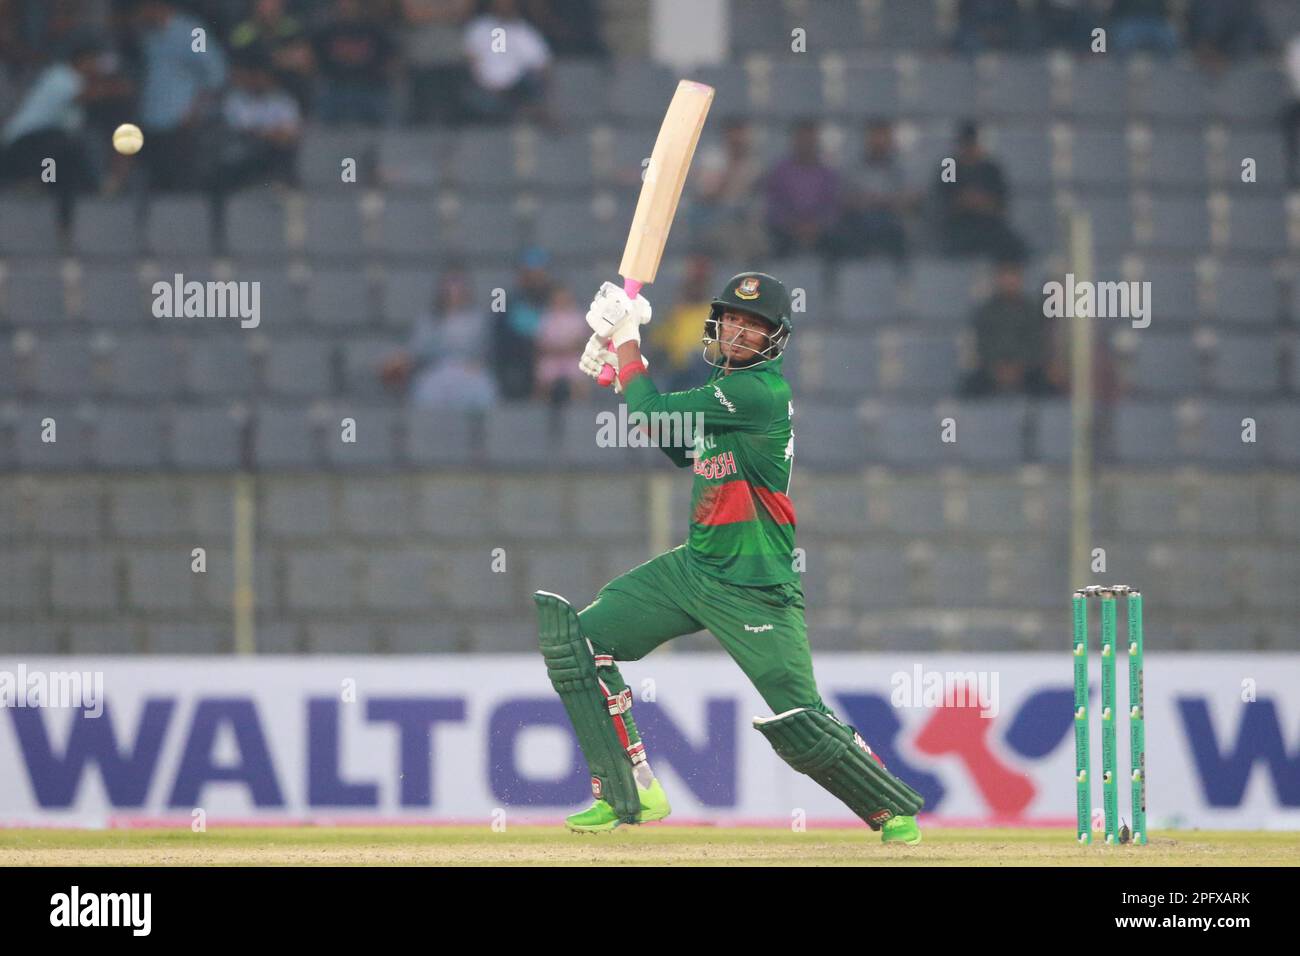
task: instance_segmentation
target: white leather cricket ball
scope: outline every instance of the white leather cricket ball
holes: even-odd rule
[[[138,153],[143,145],[143,135],[140,129],[134,124],[127,123],[121,125],[114,131],[112,140],[114,148],[119,154],[129,156]]]

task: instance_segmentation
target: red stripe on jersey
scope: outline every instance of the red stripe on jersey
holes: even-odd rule
[[[754,486],[742,479],[727,482],[704,490],[698,500],[693,522],[700,525],[715,526],[757,520],[756,499],[778,525],[792,525],[796,522],[794,508],[790,499],[782,493]]]
[[[754,492],[778,525],[796,525],[796,515],[792,500],[783,493],[756,486]]]

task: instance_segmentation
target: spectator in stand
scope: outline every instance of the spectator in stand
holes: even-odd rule
[[[550,300],[553,283],[549,273],[549,256],[542,250],[535,247],[525,251],[521,259],[515,287],[507,297],[505,311],[498,313],[491,338],[497,384],[504,400],[511,401],[526,401],[534,396],[537,346],[542,314]]]
[[[974,310],[971,322],[975,340],[976,366],[967,376],[960,389],[964,395],[974,397],[1021,394],[1044,395],[1061,391],[1064,380],[1064,366],[1058,358],[1050,324],[1044,315],[1042,301],[1025,293],[1023,265],[1016,259],[1007,259],[998,263],[995,272],[993,295]]]
[[[297,154],[302,134],[301,116],[297,100],[279,82],[273,69],[270,55],[258,47],[247,47],[232,56],[232,88],[226,95],[223,107],[226,134],[220,140],[219,162],[215,183],[217,190],[224,192],[248,185],[273,182],[291,184],[295,183]]]
[[[600,30],[602,19],[599,0],[523,0],[525,16],[539,29],[555,57],[603,58],[608,55]]]
[[[1188,38],[1189,44],[1203,65],[1217,72],[1225,68],[1230,60],[1271,51],[1271,44],[1268,26],[1256,0],[1193,0],[1188,17]]]
[[[473,12],[474,0],[402,0],[404,56],[410,79],[410,106],[408,118],[413,123],[451,123],[459,119],[459,103],[465,81],[466,65],[462,39],[465,23]]]
[[[106,70],[105,51],[93,37],[85,36],[73,39],[66,55],[40,72],[12,115],[0,130],[0,186],[24,182],[40,184],[46,159],[54,159],[55,182],[65,223],[69,220],[75,196],[96,190],[99,177],[85,143],[85,106],[95,101],[120,97],[130,88],[124,79],[110,75]]]
[[[651,341],[655,344],[656,375],[666,374],[666,390],[684,390],[700,384],[702,367],[701,363],[703,324],[710,311],[712,298],[716,294],[713,259],[707,253],[697,252],[687,258],[683,280],[671,309],[665,318],[657,320],[648,327]]]
[[[806,120],[796,124],[792,132],[790,154],[769,172],[766,181],[768,231],[773,253],[778,257],[813,253],[829,256],[835,252],[835,230],[840,218],[839,176],[821,158],[817,124]]]
[[[464,50],[469,62],[470,82],[465,85],[464,107],[471,117],[481,120],[508,121],[520,113],[549,124],[545,101],[548,69],[552,59],[551,51],[541,33],[520,15],[517,0],[492,0],[487,12],[473,20],[465,27]]]
[[[1167,55],[1177,52],[1179,45],[1179,37],[1170,16],[1168,0],[1114,0],[1110,10],[1110,48],[1115,52],[1125,54],[1141,50]]]
[[[573,293],[568,289],[558,285],[553,288],[546,310],[542,313],[537,340],[538,354],[536,377],[536,398],[556,404],[590,396],[593,382],[572,358],[575,353],[581,354],[591,334],[591,330],[586,322],[584,310],[580,309]]]
[[[410,402],[419,408],[457,408],[482,409],[497,403],[497,386],[487,367],[488,325],[484,311],[474,306],[468,276],[458,267],[450,267],[439,283],[430,310],[417,317],[407,348],[388,357],[381,366],[381,379],[391,386],[407,388]]]
[[[761,159],[753,148],[750,126],[745,122],[733,119],[724,122],[722,143],[702,149],[696,159],[689,180],[693,193],[686,216],[694,243],[728,259],[753,260],[765,252],[762,226],[761,185],[764,173]]]
[[[389,111],[389,71],[394,52],[393,44],[385,27],[360,0],[335,0],[331,18],[313,35],[315,56],[320,68],[322,83],[318,105],[321,120],[328,124],[357,123],[372,126],[385,124]]]
[[[956,256],[1024,257],[1024,242],[1014,231],[1007,219],[1008,188],[1001,167],[984,152],[976,124],[966,123],[960,128],[956,144],[956,182],[939,181],[936,185],[942,243],[946,254]]]
[[[1288,186],[1293,189],[1300,188],[1300,32],[1291,37],[1286,49],[1285,64],[1291,90],[1292,102],[1283,110],[1282,123],[1286,156],[1286,173]]]
[[[100,37],[107,47],[112,5],[110,0],[0,0],[0,68],[6,67],[12,70],[12,79],[27,79],[29,69],[44,67],[60,54],[64,54],[83,36]]]
[[[902,215],[916,204],[917,199],[908,188],[897,154],[892,123],[877,119],[866,126],[862,161],[845,176],[845,209],[838,246],[842,254],[852,256],[888,255],[897,260],[903,259],[906,251],[906,238]]]
[[[961,0],[958,12],[958,23],[953,43],[958,52],[974,55],[992,50],[1015,50],[1024,46],[1024,24],[1018,0]]]
[[[226,81],[226,58],[214,34],[207,32],[205,52],[195,52],[192,48],[194,31],[205,27],[201,22],[180,10],[171,0],[135,0],[134,22],[139,33],[143,72],[139,101],[139,116],[147,147],[141,154],[153,187],[164,191],[196,189],[210,175],[202,137],[211,126],[212,116]]]
[[[233,54],[254,47],[260,48],[268,54],[278,82],[294,95],[303,109],[309,107],[314,79],[315,63],[311,44],[304,25],[287,11],[287,0],[255,0],[250,17],[239,23],[231,33],[230,43]]]

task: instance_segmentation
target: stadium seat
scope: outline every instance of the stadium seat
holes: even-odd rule
[[[763,112],[765,116],[776,122],[790,122],[813,116],[819,116],[823,111],[823,80],[821,68],[814,64],[777,62],[772,64],[770,79],[772,94]]]
[[[0,254],[7,256],[47,256],[57,254],[60,246],[57,204],[51,199],[34,199],[0,196]]]
[[[930,566],[933,584],[932,597],[934,606],[942,608],[981,607],[989,605],[991,597],[988,555],[980,548],[954,546],[935,550]]]
[[[607,73],[602,65],[593,61],[581,59],[559,59],[552,65],[550,87],[551,104],[558,118],[578,124],[592,122],[604,116],[607,110]]]
[[[93,389],[96,382],[95,369],[96,352],[91,344],[83,338],[68,336],[38,340],[33,357],[34,376],[33,380],[36,393],[41,396],[75,398],[85,396]]]
[[[156,333],[114,336],[107,357],[108,372],[107,385],[110,395],[124,397],[162,399],[177,396],[181,389],[184,350],[178,338]]]
[[[137,408],[112,405],[96,409],[92,430],[91,461],[96,466],[108,469],[150,470],[159,468],[164,463],[164,415],[156,408]]]
[[[1288,243],[1285,205],[1274,198],[1261,198],[1235,197],[1230,200],[1228,215],[1228,236],[1223,250],[1238,255],[1282,255],[1287,251]]]
[[[398,463],[400,447],[396,430],[400,417],[398,409],[373,404],[340,400],[331,407],[331,415],[325,433],[326,458],[337,468],[378,469],[390,468]],[[340,439],[339,423],[345,418],[352,419],[355,424],[354,441],[346,442]]]
[[[890,263],[877,261],[866,263],[847,263],[836,269],[833,276],[835,289],[833,310],[836,322],[855,329],[866,328],[871,323],[879,321],[891,322],[897,319],[901,311],[899,301],[899,278],[897,269]]]
[[[1285,73],[1273,62],[1262,61],[1255,63],[1245,63],[1232,66],[1218,79],[1211,97],[1211,109],[1215,117],[1229,123],[1248,125],[1272,125],[1289,102]]]
[[[534,163],[526,169],[525,181],[549,193],[554,190],[567,190],[582,193],[589,192],[594,181],[592,137],[588,131],[580,130],[561,134],[542,135],[536,139],[532,156]]]
[[[1225,322],[1269,326],[1275,325],[1282,311],[1281,291],[1271,268],[1267,264],[1236,262],[1225,262],[1218,265],[1213,283],[1217,304],[1211,311],[1214,319]]]
[[[183,197],[161,196],[152,200],[147,211],[146,226],[146,248],[154,254],[172,256],[177,255],[210,256],[213,251],[213,221],[211,201],[205,197]]]
[[[172,407],[169,413],[169,461],[176,468],[228,472],[239,469],[243,466],[242,425],[228,406],[185,406]]]
[[[1231,194],[1249,198],[1250,193],[1262,187],[1268,187],[1269,191],[1280,190],[1286,185],[1286,162],[1281,130],[1272,128],[1231,128],[1227,134],[1223,163],[1224,184]],[[1255,160],[1254,183],[1244,183],[1242,163],[1247,158]]]
[[[192,395],[201,398],[249,396],[255,383],[253,358],[246,338],[232,332],[229,336],[195,338],[189,344],[185,369],[185,390]]]
[[[1208,180],[1207,151],[1204,133],[1200,128],[1190,130],[1156,127],[1151,138],[1150,151],[1145,168],[1147,187],[1161,190],[1172,189],[1185,189],[1191,191],[1204,191]]]
[[[379,222],[379,249],[389,263],[414,262],[428,263],[444,251],[445,233],[443,222],[435,199],[409,197],[398,200],[391,199],[385,203]]]
[[[77,204],[73,221],[72,234],[72,249],[80,255],[96,258],[127,258],[137,256],[143,249],[141,224],[142,210],[135,200],[87,198]]]
[[[488,464],[495,466],[523,466],[540,464],[548,458],[550,446],[550,410],[542,406],[516,404],[497,407],[488,411],[485,420],[485,447]]]
[[[465,191],[489,193],[496,195],[507,193],[514,188],[518,172],[517,165],[516,132],[509,128],[483,127],[468,127],[458,136],[453,147],[451,173],[456,184]]]
[[[796,405],[796,416],[794,425],[795,461],[797,469],[800,465],[815,469],[840,470],[861,465],[867,461],[867,448],[862,424],[854,410],[840,406],[817,404],[801,400]]]
[[[956,337],[946,334],[910,333],[885,333],[880,340],[880,349],[884,353],[882,379],[889,393],[940,397],[952,394],[956,389],[960,375],[959,364],[960,355]]]
[[[977,77],[973,63],[967,59],[944,59],[929,60],[916,74],[911,88],[914,92],[914,100],[908,104],[908,109],[924,116],[939,116],[958,121],[977,114],[976,103]]]
[[[1050,114],[1052,110],[1051,92],[1053,84],[1048,63],[1044,56],[1006,56],[990,59],[980,71],[977,99],[978,116],[1042,117]]]
[[[1125,63],[1109,57],[1095,57],[1087,60],[1076,60],[1072,65],[1070,95],[1070,113],[1079,120],[1091,123],[1113,125],[1125,122],[1130,90]]]
[[[881,461],[899,466],[926,467],[957,459],[955,449],[941,441],[941,417],[932,405],[881,404],[869,410],[867,425],[867,445],[871,462]]]
[[[915,292],[912,310],[919,317],[932,320],[937,324],[953,326],[967,322],[978,302],[977,295],[981,285],[987,280],[988,266],[972,261],[925,259],[918,259],[912,263],[912,286]]]
[[[881,0],[879,19],[879,31],[874,35],[876,41],[891,48],[913,49],[927,51],[937,50],[944,45],[945,39],[941,30],[934,0]]]
[[[844,104],[839,111],[859,121],[878,118],[897,119],[901,114],[901,97],[900,82],[896,66],[891,57],[862,62],[855,55],[854,62],[846,63],[844,71]]]
[[[1154,464],[1179,462],[1182,458],[1178,437],[1180,430],[1174,407],[1169,404],[1133,401],[1122,401],[1115,405],[1111,414],[1110,428],[1113,454],[1119,462],[1131,464]]]
[[[1160,250],[1184,253],[1197,253],[1209,248],[1210,214],[1205,198],[1191,194],[1185,199],[1181,196],[1158,194],[1150,197],[1151,231],[1149,241],[1141,244]]]
[[[1122,193],[1127,191],[1130,177],[1130,151],[1127,134],[1121,129],[1103,128],[1091,128],[1076,126],[1070,132],[1067,154],[1070,160],[1070,173],[1067,181],[1075,186],[1105,191]]]
[[[453,140],[445,130],[390,129],[383,132],[380,137],[378,159],[378,178],[388,191],[404,193],[433,192],[447,184],[448,177],[448,162]]]
[[[1191,124],[1203,123],[1209,110],[1210,84],[1206,71],[1189,65],[1158,63],[1132,80],[1132,108],[1136,114],[1146,119]]]
[[[253,451],[256,465],[263,469],[313,469],[319,467],[321,458],[317,438],[317,428],[306,406],[272,406],[263,404],[258,407],[253,424]]]
[[[10,269],[3,283],[3,307],[0,314],[11,323],[22,326],[36,326],[48,323],[59,324],[66,320],[67,313],[65,284],[61,267],[56,264],[40,264],[32,262],[18,269]]]
[[[362,268],[335,268],[315,269],[307,285],[307,318],[316,325],[359,331],[369,327],[376,318],[376,298],[371,291],[368,274]]]
[[[1132,335],[1133,351],[1126,365],[1125,383],[1133,395],[1140,396],[1169,397],[1195,394],[1201,385],[1200,358],[1198,350],[1189,335],[1159,335],[1147,330],[1138,330]]]
[[[1018,398],[965,402],[957,405],[952,415],[956,423],[956,440],[951,447],[960,461],[973,465],[1006,466],[1023,461],[1026,456],[1026,420],[1028,412],[1026,402]],[[938,443],[938,430],[936,426],[934,437]]]
[[[254,259],[283,257],[289,252],[287,211],[283,201],[259,194],[241,193],[227,199],[224,209],[224,246],[229,254]]]
[[[308,199],[304,212],[305,222],[305,250],[310,257],[347,257],[355,260],[366,252],[365,226],[361,206],[354,196],[346,196],[341,198],[314,196]]]
[[[1220,335],[1210,354],[1209,376],[1212,387],[1223,393],[1265,396],[1275,394],[1279,388],[1280,363],[1276,340],[1271,335]]]

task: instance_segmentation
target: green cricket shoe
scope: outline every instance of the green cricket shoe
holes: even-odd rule
[[[621,824],[611,805],[602,799],[598,799],[589,808],[566,817],[565,826],[573,832],[600,832],[612,830]],[[666,818],[672,811],[665,793],[659,781],[656,778],[648,789],[639,789],[641,808],[639,823],[653,822]]]
[[[913,816],[895,816],[886,821],[882,827],[882,843],[900,842],[909,845],[918,845],[921,841],[921,832]]]

